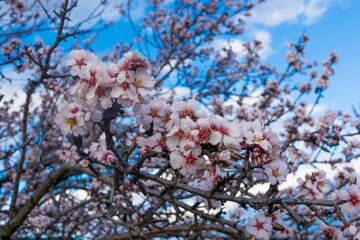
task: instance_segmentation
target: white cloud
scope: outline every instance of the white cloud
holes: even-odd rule
[[[267,26],[271,26],[278,25],[286,21],[295,21],[299,15],[303,12],[303,6],[302,4],[303,0],[291,0],[293,1],[285,0],[270,0],[259,5],[251,12],[252,16],[248,20],[248,22],[253,23],[260,23]]]
[[[246,53],[246,51],[244,47],[244,43],[242,40],[238,39],[228,39],[230,40],[222,39],[215,39],[212,44],[215,50],[220,51],[221,56],[225,56],[225,51],[223,51],[224,48],[227,49],[231,48],[234,53],[237,54],[237,58],[239,59],[244,57]],[[274,53],[273,49],[271,47],[272,39],[271,35],[268,31],[262,30],[252,29],[254,30],[249,31],[249,35],[253,38],[261,42],[263,48],[259,51],[259,55],[263,60],[267,59],[270,55]]]
[[[245,54],[245,49],[243,45],[244,44],[241,40],[237,39],[226,40],[224,39],[215,39],[212,44],[212,45],[216,51],[220,51],[221,56],[225,56],[225,52],[223,51],[224,47],[225,49],[229,49],[231,46],[232,51],[237,54],[237,57],[243,57]]]
[[[174,59],[170,60],[169,60],[168,64],[165,65],[161,70],[161,75],[165,75],[166,74],[172,70],[172,71],[169,77],[171,77],[171,75],[173,75],[177,74],[177,69],[173,69],[173,70],[171,69],[175,67],[175,66],[178,61],[179,60]]]
[[[248,23],[258,23],[262,24],[266,26],[274,26],[279,25],[286,22],[289,23],[296,23],[300,21],[305,24],[311,24],[323,16],[324,13],[334,4],[334,0],[270,0],[255,7],[250,18],[246,19]],[[341,1],[337,1],[338,5]]]
[[[262,43],[262,47],[263,47],[259,52],[259,54],[260,58],[265,59],[267,59],[270,55],[274,53],[273,49],[271,47],[272,38],[270,33],[268,31],[262,30],[257,30],[253,32],[254,38]]]
[[[136,22],[143,18],[146,14],[146,1],[140,0],[133,0],[131,1],[130,1],[132,5],[130,12],[130,13],[132,20]]]
[[[254,92],[253,91],[249,97],[244,97],[243,100],[243,104],[249,106],[251,106],[258,102],[259,102],[260,98],[260,96],[263,92],[264,90],[261,88],[256,89]]]
[[[237,102],[239,99],[239,97],[234,95],[231,95],[228,100],[223,103],[224,108],[225,107],[230,106],[237,108],[235,107],[239,106]]]
[[[304,9],[305,21],[304,23],[306,24],[310,24],[312,23],[323,16],[323,14],[327,11],[330,6],[332,1],[326,0],[310,0],[312,1],[308,1],[308,3]]]
[[[31,79],[33,71],[29,70],[23,71],[25,72],[19,73],[15,72],[12,66],[6,66],[1,69],[1,71],[6,77],[11,79],[12,83],[10,83],[6,80],[4,79],[0,80],[0,93],[5,95],[4,96],[5,100],[9,100],[14,94],[20,90],[24,88],[27,82],[27,79]]]
[[[72,194],[75,198],[76,199],[80,201],[82,201],[89,200],[90,198],[90,197],[87,192],[87,191],[80,189],[78,190],[77,190]],[[67,192],[70,193],[70,191]]]
[[[16,91],[10,96],[11,95],[5,95],[4,99],[7,101],[8,101],[11,99],[13,99],[13,104],[12,102],[10,109],[9,107],[9,112],[18,111],[20,111],[21,107],[25,104],[25,102],[27,95],[25,91],[21,89]],[[39,107],[42,101],[41,96],[39,92],[37,92],[32,94],[31,102],[32,104],[30,107],[30,111],[36,107]],[[3,102],[0,102],[0,106],[2,106]],[[13,89],[9,90],[12,91],[13,91]],[[1,91],[0,91],[1,94],[3,92]]]
[[[262,184],[257,184],[252,187],[249,191],[250,193],[254,195],[258,195],[260,193],[264,193],[269,189],[270,185],[270,183],[266,183]]]
[[[182,100],[182,99],[190,97],[191,90],[189,89],[191,88],[183,87],[178,86],[180,87],[175,87],[171,89],[167,88],[162,88],[161,92],[160,93],[160,97],[162,97],[166,99],[172,96],[174,97],[174,100]]]
[[[33,79],[33,70],[27,70],[21,73],[18,73],[14,71],[12,66],[7,66],[1,69],[1,70],[4,75],[12,80],[12,83],[10,83],[4,79],[0,81],[0,94],[4,94],[4,101],[8,101],[11,99],[15,100],[9,110],[11,112],[15,111],[19,111],[21,107],[25,102],[26,98],[25,88],[28,79]],[[41,102],[41,97],[39,91],[32,95],[32,103],[35,104],[31,107],[39,106]],[[4,103],[0,102],[0,106]]]
[[[287,175],[286,180],[286,181],[279,185],[279,190],[283,190],[288,188],[291,187],[296,187],[299,185],[297,181],[298,178],[300,178],[304,179],[305,175],[315,171],[319,171],[317,169],[309,165],[303,165],[299,167],[296,173],[291,173]]]
[[[78,0],[77,3],[77,7],[74,8],[70,14],[70,18],[71,20],[70,25],[73,25],[85,20],[90,16],[94,16],[94,18],[83,25],[84,28],[90,27],[97,23],[101,17],[102,20],[108,21],[113,20],[114,22],[120,19],[121,15],[118,11],[118,8],[114,8],[113,4],[109,6],[104,10],[106,11],[102,12],[100,17],[96,17],[102,10],[104,7],[103,5],[99,5],[100,1],[96,0]]]
[[[94,16],[101,12],[104,7],[103,5],[99,5],[100,1],[96,0],[78,0],[78,4],[76,8],[72,11],[70,19],[75,23],[82,21],[88,18],[91,13]],[[106,7],[104,12],[101,13],[101,16],[96,18],[88,23],[86,23],[87,27],[88,27],[96,23],[100,18],[103,20],[109,21],[111,20],[115,22],[121,19],[122,15],[118,12],[119,8],[113,7],[116,5],[122,6],[123,5],[127,5],[127,1],[123,0],[115,2]],[[146,1],[140,0],[132,0],[130,7],[130,13],[132,21],[136,22],[145,16],[147,4]]]
[[[312,116],[317,115],[322,113],[327,109],[327,105],[325,104],[317,104],[312,111]],[[309,104],[311,105],[306,106],[306,110],[307,114],[310,112],[313,107],[313,104]]]

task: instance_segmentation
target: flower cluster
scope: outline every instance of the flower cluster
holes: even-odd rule
[[[76,102],[70,103],[65,102],[59,105],[59,112],[56,117],[56,121],[60,126],[63,134],[71,133],[76,136],[83,134],[92,123],[102,121],[102,112],[117,103],[122,107],[132,107],[141,129],[151,130],[152,136],[139,134],[136,140],[142,154],[152,150],[158,152],[165,150],[170,151],[170,162],[172,167],[179,170],[183,175],[195,175],[198,170],[208,168],[210,177],[221,175],[221,168],[233,169],[234,161],[230,152],[240,153],[242,151],[246,153],[245,166],[250,163],[261,168],[268,182],[272,184],[280,183],[285,180],[288,171],[287,164],[278,157],[280,149],[277,136],[270,130],[266,131],[264,126],[260,121],[248,122],[232,121],[220,116],[209,116],[205,110],[201,110],[198,102],[192,98],[187,101],[175,101],[169,105],[165,99],[155,97],[151,99],[149,94],[155,84],[154,79],[147,71],[149,64],[137,54],[129,52],[116,64],[111,64],[107,66],[92,53],[82,50],[74,50],[69,55],[69,60],[65,63],[71,67],[70,72],[77,82],[71,92]],[[109,164],[115,160],[106,148],[104,141],[99,144],[91,146],[90,151],[95,158]],[[81,161],[82,165],[87,166],[88,161]]]
[[[103,138],[99,143],[92,143],[92,145],[90,147],[91,157],[95,158],[100,161],[104,163],[109,164],[113,163],[115,161],[115,157],[111,151],[107,150],[106,142]]]
[[[73,146],[69,143],[63,143],[63,149],[57,151],[57,155],[58,155],[60,160],[64,161],[65,163],[72,164],[76,164],[76,160],[80,157],[79,156],[76,151],[77,150],[76,146]]]
[[[62,103],[59,107],[59,112],[56,117],[56,122],[60,125],[63,134],[71,133],[76,136],[83,134],[93,122],[101,122],[108,110],[113,111],[114,106],[120,106],[120,108],[131,107],[139,127],[137,132],[130,136],[127,142],[128,146],[135,144],[140,148],[139,153],[144,154],[152,151],[160,153],[168,152],[169,160],[172,168],[176,170],[184,176],[189,176],[199,179],[198,188],[206,191],[210,190],[233,169],[236,162],[245,167],[252,166],[260,172],[258,179],[274,185],[284,182],[289,171],[286,162],[279,157],[281,148],[278,137],[260,121],[230,120],[222,116],[217,115],[209,116],[208,112],[194,98],[186,101],[174,101],[170,104],[166,99],[157,97],[151,98],[149,94],[155,84],[154,79],[147,71],[149,64],[137,54],[129,52],[116,64],[111,64],[107,66],[93,54],[84,50],[74,50],[69,55],[69,59],[66,63],[71,67],[70,72],[77,81],[71,92],[76,102],[70,103]],[[105,139],[98,143],[93,143],[87,151],[89,155],[87,159],[83,159],[78,163],[85,167],[89,165],[91,159],[95,159],[105,165],[110,165],[116,160],[112,152],[108,150]],[[71,148],[59,153],[61,159],[68,162],[74,163],[74,158],[78,158],[75,148]],[[219,207],[222,202],[208,199],[197,196],[197,202],[204,202],[207,207]],[[265,216],[262,223],[265,228],[260,234],[265,239],[268,229]]]
[[[326,174],[323,170],[318,172],[314,172],[310,174],[306,174],[305,178],[305,182],[302,178],[297,179],[297,180],[299,184],[300,194],[298,195],[305,196],[306,196],[313,199],[322,199],[325,195],[329,189],[328,183],[329,185],[330,181],[330,180],[326,178]]]
[[[69,55],[69,60],[65,63],[71,67],[70,73],[77,81],[71,92],[76,102],[70,103],[65,102],[59,105],[59,112],[56,117],[56,123],[60,125],[63,134],[66,135],[71,131],[73,135],[77,136],[82,134],[88,127],[87,123],[99,122],[102,118],[102,111],[111,107],[116,102],[123,107],[129,107],[144,103],[155,83],[154,78],[150,76],[147,70],[149,64],[137,54],[129,52],[116,64],[106,65],[92,53],[84,50],[72,50]]]
[[[253,166],[261,168],[265,179],[272,184],[282,183],[289,172],[286,162],[279,158],[280,147],[278,137],[270,129],[266,131],[264,125],[258,120],[253,122],[241,121],[232,121],[220,116],[209,116],[205,110],[200,109],[199,103],[193,99],[186,101],[175,101],[169,105],[164,98],[154,98],[147,104],[142,105],[137,113],[137,123],[144,129],[153,132],[152,136],[140,133],[136,141],[137,145],[141,148],[139,153],[146,153],[152,150],[159,152],[165,150],[170,151],[170,162],[172,167],[179,170],[184,175],[195,175],[199,170],[208,169],[210,178],[221,175],[221,169],[232,169],[234,165],[234,160],[231,156],[231,152],[237,154],[246,153],[247,157],[244,164],[247,167],[250,163],[250,158]]]

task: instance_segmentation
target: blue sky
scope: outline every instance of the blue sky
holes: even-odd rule
[[[288,49],[287,44],[291,41],[296,41],[304,30],[309,36],[311,41],[307,47],[308,53],[307,60],[316,60],[319,64],[318,69],[321,69],[321,62],[327,59],[330,52],[334,50],[338,52],[339,62],[335,67],[336,75],[332,76],[330,88],[324,94],[325,98],[321,99],[322,109],[351,111],[351,104],[360,104],[360,76],[357,71],[360,67],[360,0],[268,0],[255,8],[252,12],[253,16],[246,20],[246,28],[244,39],[257,38],[263,42],[264,47],[261,58],[281,70],[285,68],[285,54]],[[132,32],[128,23],[116,17],[117,23],[101,34],[94,43],[95,51],[101,53],[112,50],[112,46],[119,41],[126,42],[132,40]],[[140,18],[145,11],[145,1],[138,0],[132,5],[136,6],[133,12],[135,20]],[[234,39],[233,43],[241,52],[241,46],[243,39]],[[86,7],[81,5],[84,0],[80,0],[80,8]],[[112,13],[108,18],[114,17]]]
[[[251,39],[256,38],[262,41],[264,48],[261,54],[262,59],[279,70],[285,69],[285,54],[288,49],[287,44],[291,41],[296,41],[304,30],[309,36],[311,41],[307,47],[308,53],[307,59],[317,61],[321,70],[321,61],[326,60],[330,51],[337,50],[340,61],[335,67],[336,75],[332,76],[330,88],[324,93],[325,97],[320,102],[322,109],[351,111],[351,104],[360,104],[360,75],[356,72],[360,67],[360,0],[268,0],[255,8],[252,12],[253,16],[246,20],[244,39],[232,39],[232,46],[240,52],[245,39]],[[95,53],[99,55],[112,51],[113,46],[119,41],[130,42],[133,36],[129,23],[123,20],[116,11],[112,11],[103,16],[104,20],[115,19],[115,25],[102,32],[93,43]],[[98,0],[80,0],[78,9],[72,13],[71,18],[74,22],[84,19],[92,8],[97,6]],[[145,14],[146,0],[134,0],[133,4],[134,8],[133,13],[135,21]],[[4,70],[16,79],[14,87],[17,89],[26,79],[29,74],[15,75],[11,69]],[[28,40],[43,38],[46,44],[51,44],[52,34],[28,36]],[[10,89],[9,85],[3,86],[0,92]],[[224,42],[218,41],[214,43],[220,45]],[[12,91],[5,91],[9,95]]]
[[[325,98],[321,99],[321,104],[326,105],[326,109],[333,110],[343,109],[347,111],[351,111],[351,104],[356,104],[360,103],[360,76],[357,72],[360,67],[360,1],[356,0],[303,0],[269,0],[264,5],[255,10],[254,19],[251,19],[249,29],[255,29],[267,31],[271,37],[271,43],[268,44],[272,52],[266,60],[272,65],[284,67],[284,55],[288,48],[286,44],[290,41],[296,41],[297,37],[305,30],[310,38],[310,42],[307,47],[308,53],[307,60],[316,60],[320,66],[322,61],[327,59],[329,53],[334,50],[338,52],[339,62],[335,67],[336,74],[331,78],[331,83],[329,88],[324,94]]]

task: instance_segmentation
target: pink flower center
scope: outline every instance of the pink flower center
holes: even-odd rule
[[[76,119],[74,118],[69,118],[66,120],[66,124],[69,125],[69,126],[71,129],[73,125],[74,126],[76,123]]]
[[[165,115],[165,120],[163,121],[168,122],[171,120],[171,114],[173,113],[169,112]]]
[[[280,174],[278,170],[273,170],[273,175],[276,177],[280,176]]]
[[[119,86],[122,87],[124,91],[125,91],[130,88],[130,84],[128,82],[124,82]]]
[[[88,160],[83,160],[82,163],[83,166],[88,166],[89,162]]]
[[[200,142],[206,141],[204,142],[207,142],[208,141],[211,134],[211,130],[208,128],[204,128],[200,130],[198,135]]]
[[[191,109],[187,108],[184,109],[184,110],[179,113],[179,117],[182,119],[186,118],[187,117],[191,118],[194,121],[198,120],[197,119],[194,113]]]
[[[185,157],[185,164],[188,165],[194,165],[197,159],[197,158],[193,156],[190,154],[189,155]]]
[[[81,69],[81,67],[85,65],[86,65],[85,62],[85,60],[84,59],[80,59],[78,60],[74,60],[76,61],[75,65],[79,67],[80,71]]]
[[[145,80],[143,76],[140,76],[136,78],[134,83],[135,85],[135,86],[139,87],[143,87],[145,83]]]
[[[102,157],[102,161],[106,162],[107,161],[113,162],[113,159],[111,154],[109,153],[104,153],[104,155]]]
[[[77,106],[76,106],[70,110],[70,113],[75,114],[79,111],[80,108]]]
[[[272,147],[275,152],[277,148],[276,144],[272,144]]]
[[[222,126],[217,130],[223,135],[229,135],[229,130],[226,128]]]
[[[354,207],[359,201],[358,197],[353,195],[351,195],[348,201],[353,204]]]
[[[95,76],[91,75],[90,79],[87,81],[87,85],[88,84],[90,88],[95,87],[97,83],[97,80]]]
[[[176,136],[180,139],[182,139],[186,137],[186,133],[182,130],[180,129],[176,134]]]
[[[100,97],[105,96],[105,89],[101,87],[98,87],[95,92],[98,97]]]
[[[131,67],[129,63],[130,62],[125,62],[120,66],[119,67],[120,71],[128,71]]]
[[[311,196],[315,196],[316,195],[314,191],[311,189],[309,189],[309,193]]]
[[[312,173],[310,174],[312,175],[306,174],[306,176],[305,177],[310,180],[315,181],[317,176],[319,176],[319,172],[314,172]]]
[[[254,141],[257,142],[261,142],[263,140],[261,136],[257,135],[254,135]]]
[[[157,115],[157,111],[156,110],[152,110],[150,113],[150,117],[151,115],[154,119]]]
[[[255,226],[258,231],[262,229],[263,229],[263,227],[264,223],[262,222],[257,222],[257,224]]]
[[[166,143],[164,139],[162,137],[159,141],[158,139],[157,145],[163,147],[161,146],[165,146]]]
[[[216,172],[216,168],[215,165],[212,165],[210,169],[210,175],[211,177],[215,177]]]

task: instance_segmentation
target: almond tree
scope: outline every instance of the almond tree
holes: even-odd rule
[[[71,12],[77,7],[77,3],[66,0],[57,3],[39,0],[34,2],[15,0],[2,3],[1,54],[0,62],[2,82],[15,82],[2,71],[7,66],[19,73],[27,71],[32,73],[26,84],[24,103],[18,111],[15,105],[17,96],[9,100],[2,99],[0,103],[0,239],[50,238],[55,239],[144,239],[177,237],[183,239],[354,239],[360,236],[359,220],[360,192],[352,162],[358,155],[359,116],[355,110],[352,115],[341,111],[329,111],[319,117],[313,117],[313,111],[330,83],[329,77],[334,74],[333,66],[339,60],[333,51],[327,60],[322,63],[323,72],[318,74],[315,63],[305,59],[309,38],[305,33],[295,42],[289,44],[289,50],[286,55],[287,68],[282,71],[262,62],[259,56],[262,46],[258,41],[244,43],[243,56],[238,56],[232,48],[231,40],[242,37],[244,21],[260,1],[148,1],[147,14],[138,22],[133,20],[134,2],[120,3],[104,1],[83,21],[76,23],[71,22]],[[92,51],[91,45],[97,33],[112,24],[102,20],[107,11],[115,9],[132,28],[135,36],[132,43],[118,43],[112,51],[101,58]],[[314,166],[318,170],[299,177],[297,185],[292,186],[285,180],[296,173],[301,165]],[[29,36],[46,32],[57,33],[52,43],[48,46],[42,41],[32,43]],[[330,166],[337,174],[332,179],[322,170],[323,166]],[[214,45],[218,39],[228,39],[229,43],[218,49]],[[315,96],[312,104],[303,100],[306,95]],[[184,98],[176,94],[180,88],[188,92]]]

